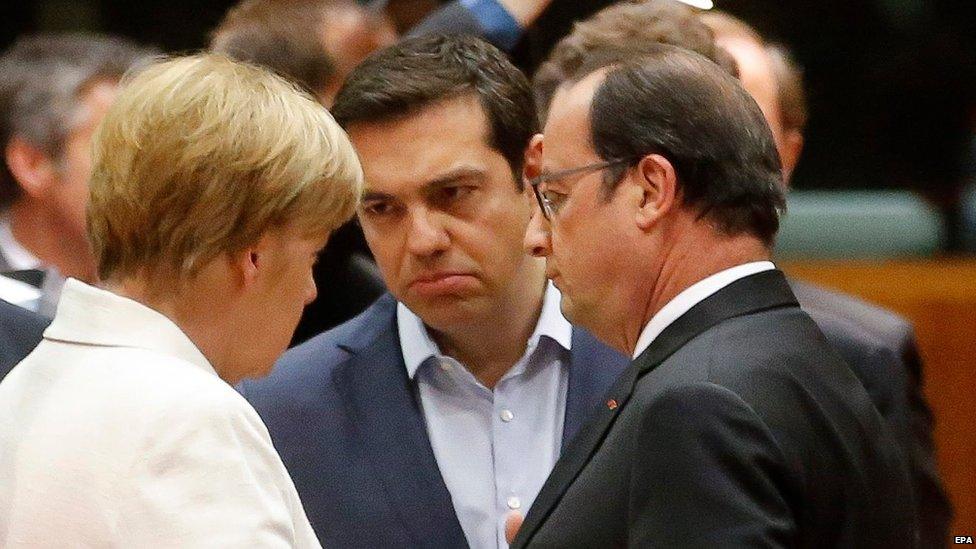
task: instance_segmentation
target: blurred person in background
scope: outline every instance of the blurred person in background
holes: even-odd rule
[[[525,156],[527,144],[538,129],[529,83],[498,49],[476,38],[435,35],[406,40],[369,58],[350,75],[332,110],[348,133],[363,163],[367,183],[359,217],[390,292],[352,320],[287,352],[267,379],[242,384],[241,390],[265,421],[324,546],[506,548],[505,527],[528,508],[562,450],[574,436],[628,360],[572,326],[559,313],[560,293],[546,281],[542,262],[523,253],[522,238],[535,201],[521,177],[536,159]]]
[[[543,14],[553,0],[454,0],[426,14],[424,18],[408,29],[407,36],[417,36],[427,34],[461,34],[480,37],[490,42],[503,51],[510,52],[515,49],[525,33]],[[369,4],[375,8],[386,6],[388,11],[398,3],[396,0],[377,0]]]
[[[90,150],[92,133],[115,97],[118,81],[126,70],[147,58],[149,52],[124,39],[86,34],[49,34],[22,37],[0,57],[0,146],[3,150],[0,171],[0,298],[49,317],[53,315],[64,277],[73,277],[90,282],[95,280],[95,262],[85,234],[84,219],[91,165]]]
[[[533,84],[539,109],[544,116],[552,99],[565,84],[569,74],[593,57],[615,57],[621,60],[633,59],[659,42],[697,51],[738,74],[742,85],[758,103],[771,129],[787,183],[801,153],[806,115],[802,79],[783,46],[767,45],[758,34],[744,23],[721,12],[700,12],[670,0],[650,0],[613,6],[576,25],[572,33],[560,41],[536,73]],[[936,465],[932,435],[932,416],[922,392],[921,364],[911,325],[895,314],[857,299],[791,279],[790,285],[804,310],[810,315],[859,378],[894,435],[910,467],[918,504],[921,539],[928,545],[945,543],[951,511]]]
[[[160,61],[128,78],[96,133],[87,224],[102,288],[68,279],[55,318],[37,349],[0,382],[0,545],[7,547],[65,546],[178,547],[319,547],[293,485],[256,412],[230,385],[244,378],[265,375],[288,342],[304,305],[316,295],[310,269],[330,233],[353,214],[361,192],[362,171],[348,138],[322,106],[290,84],[262,69],[210,54]]]
[[[336,94],[349,72],[373,51],[394,42],[397,36],[389,23],[378,13],[365,9],[352,0],[244,0],[229,10],[217,28],[212,31],[210,47],[213,51],[270,68],[285,77],[293,80],[314,94],[323,105],[330,106]]]
[[[918,514],[921,547],[941,547],[948,542],[952,510],[938,470],[933,439],[933,416],[923,393],[923,368],[913,329],[908,321],[892,312],[850,296],[796,280],[790,280],[791,286],[803,308],[814,319],[861,380],[898,442],[910,469]],[[715,33],[717,43],[731,53],[737,62],[743,86],[757,102],[770,125],[783,166],[784,179],[787,185],[801,154],[807,114],[802,74],[789,53],[782,45],[766,43],[758,33],[744,22],[726,13],[714,11],[702,13],[702,19]]]

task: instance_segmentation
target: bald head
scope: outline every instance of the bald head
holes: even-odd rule
[[[731,55],[737,64],[741,84],[758,104],[771,129],[783,169],[784,182],[788,183],[802,150],[805,113],[802,96],[802,87],[797,76],[793,75],[788,56],[782,48],[768,44],[754,29],[742,21],[722,12],[708,12],[700,16],[702,21],[714,31],[716,43]],[[783,105],[794,97],[798,98],[793,104]],[[783,107],[791,107],[789,112]]]

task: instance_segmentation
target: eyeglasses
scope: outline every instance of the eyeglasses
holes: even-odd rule
[[[620,158],[553,172],[545,173],[529,179],[529,183],[532,187],[536,198],[542,212],[547,221],[552,221],[567,198],[568,194],[557,194],[540,188],[542,184],[563,179],[576,175],[581,175],[629,162],[628,158]]]

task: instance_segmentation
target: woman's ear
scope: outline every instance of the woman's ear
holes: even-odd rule
[[[676,206],[677,188],[677,178],[675,168],[668,159],[658,154],[650,154],[642,158],[637,165],[633,176],[639,196],[639,204],[637,210],[636,222],[641,229],[648,230],[662,217],[668,213]]]
[[[265,265],[264,257],[267,251],[269,235],[263,235],[258,241],[242,250],[231,254],[230,258],[231,266],[238,274],[242,286],[247,287],[255,283],[258,279]]]

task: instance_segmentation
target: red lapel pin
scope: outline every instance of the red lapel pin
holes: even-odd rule
[[[610,410],[614,410],[618,407],[618,403],[615,399],[611,399],[607,401],[607,405],[609,409]]]

